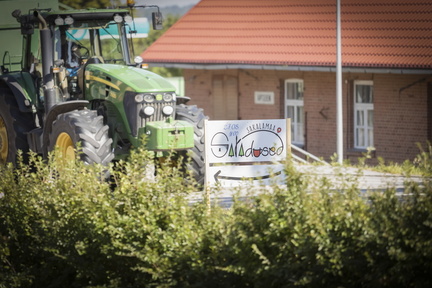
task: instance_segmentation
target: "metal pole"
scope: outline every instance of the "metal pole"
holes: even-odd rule
[[[287,159],[291,161],[292,159],[292,146],[291,141],[292,137],[291,132],[291,118],[286,118],[286,153]]]
[[[337,0],[337,39],[336,72],[336,87],[337,121],[337,151],[338,163],[342,165],[343,159],[343,121],[342,98],[342,68],[341,61],[342,63],[341,44],[341,17],[340,0]]]

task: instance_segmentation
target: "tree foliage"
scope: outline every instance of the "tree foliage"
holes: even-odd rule
[[[137,50],[144,51],[160,37],[169,29],[179,20],[179,16],[174,16],[169,14],[169,15],[164,16],[163,23],[163,30],[155,30],[151,29],[147,38],[139,39],[136,43]],[[182,70],[177,68],[154,67],[150,67],[149,70],[164,77],[173,77],[182,75]],[[145,58],[144,61],[145,64]]]

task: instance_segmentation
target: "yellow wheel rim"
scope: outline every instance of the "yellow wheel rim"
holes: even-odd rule
[[[6,126],[3,118],[0,115],[0,160],[1,162],[5,162],[7,161],[8,151],[8,138]]]
[[[64,159],[71,160],[75,160],[75,150],[72,139],[71,138],[68,133],[62,132],[58,137],[56,141],[56,147],[58,147],[60,154]]]

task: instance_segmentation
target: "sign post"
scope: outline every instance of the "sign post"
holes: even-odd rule
[[[291,155],[290,130],[290,119],[271,119],[269,120],[249,120],[227,121],[205,121],[205,127],[206,183],[207,187],[210,186],[220,185],[223,187],[233,187],[242,185],[245,181],[254,185],[268,185],[272,183],[283,183],[284,179],[284,161]]]
[[[286,143],[287,147],[286,152],[287,160],[290,161],[292,160],[291,149],[291,130],[291,118],[287,118],[286,121]]]

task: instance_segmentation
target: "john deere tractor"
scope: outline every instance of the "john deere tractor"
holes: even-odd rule
[[[133,40],[137,24],[132,13],[134,9],[153,7],[158,10],[152,14],[153,28],[158,29],[162,23],[162,16],[157,6],[138,6],[129,0],[127,6],[117,8],[82,10],[55,10],[38,7],[23,12],[19,10],[11,11],[15,22],[0,28],[0,36],[3,30],[20,36],[20,46],[14,48],[6,38],[2,37],[0,45],[8,48],[0,49],[3,59],[0,78],[0,161],[15,163],[18,149],[24,152],[32,151],[45,156],[54,149],[59,149],[63,157],[73,159],[77,157],[88,164],[97,163],[105,165],[112,161],[127,158],[131,148],[146,145],[147,149],[154,151],[155,157],[162,156],[171,151],[190,156],[186,169],[191,170],[199,183],[203,183],[204,173],[203,125],[205,117],[201,109],[186,105],[188,98],[177,96],[173,85],[163,78],[142,68],[142,58],[136,57],[132,60]],[[80,146],[80,154],[76,155],[76,148]],[[21,54],[21,58],[14,58],[14,54]],[[147,141],[142,141],[144,134]],[[22,53],[17,52],[21,46]]]

